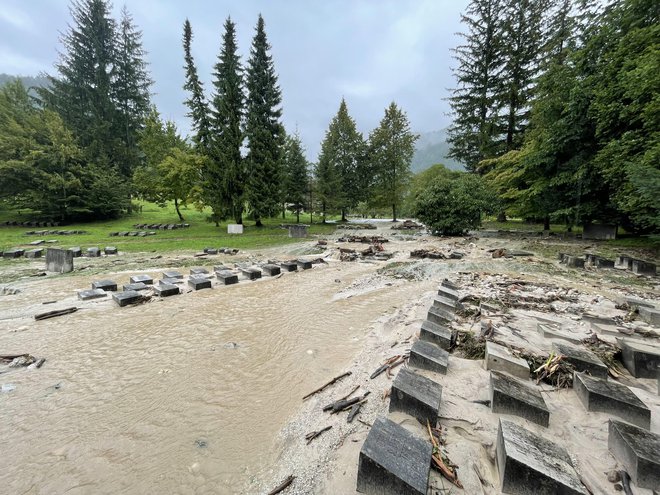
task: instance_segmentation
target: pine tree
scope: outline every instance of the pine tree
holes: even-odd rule
[[[461,18],[468,31],[464,36],[465,43],[454,50],[458,66],[454,71],[458,87],[453,91],[449,101],[455,118],[448,131],[448,141],[450,145],[449,156],[458,160],[465,164],[468,170],[474,171],[481,160],[495,156],[498,152],[496,138],[501,132],[499,117],[499,103],[495,95],[501,94],[503,63],[502,38],[503,34],[502,13],[505,0],[471,0],[466,12]]]
[[[296,214],[298,224],[300,221],[300,213],[304,206],[308,189],[308,163],[305,157],[302,143],[298,134],[286,137],[284,152],[284,201],[292,205]]]
[[[184,23],[184,30],[183,41],[186,75],[186,79],[183,89],[190,93],[189,98],[184,102],[189,109],[188,115],[192,121],[192,126],[195,132],[193,139],[200,153],[208,156],[211,145],[209,115],[208,106],[204,95],[203,84],[199,79],[193,56],[192,57],[191,46],[193,35],[191,25],[187,18]]]
[[[329,128],[321,145],[321,149],[318,160],[314,168],[315,185],[314,190],[316,194],[316,200],[321,206],[321,210],[323,219],[323,223],[326,223],[326,217],[328,213],[334,211],[338,206],[338,198],[341,187],[341,177],[335,163],[331,160],[332,152],[330,131]]]
[[[281,114],[281,92],[279,88],[272,58],[264,27],[264,20],[260,14],[253,40],[247,70],[246,83],[248,94],[246,109],[246,124],[245,131],[248,151],[246,159],[247,169],[246,197],[248,201],[257,226],[262,226],[261,218],[273,216],[281,202],[280,193],[281,165],[281,152],[284,136],[283,127],[280,122]]]
[[[244,164],[241,154],[243,135],[241,127],[244,113],[245,98],[243,88],[243,70],[237,50],[235,24],[227,17],[222,48],[215,66],[213,83],[215,90],[212,102],[211,123],[213,146],[213,157],[215,161],[215,178],[212,184],[213,189],[217,189],[216,195],[220,198],[228,214],[238,224],[242,223],[244,183],[245,179]]]
[[[410,165],[415,150],[414,145],[419,136],[411,132],[409,122],[405,113],[394,102],[385,110],[385,114],[378,127],[369,136],[369,155],[372,162],[371,167],[375,174],[374,195],[376,206],[392,208],[393,221],[397,221],[397,207],[402,203],[404,195],[411,178]]]

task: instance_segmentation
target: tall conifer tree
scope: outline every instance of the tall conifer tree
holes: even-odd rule
[[[308,189],[308,167],[309,165],[305,157],[303,145],[298,134],[286,136],[284,151],[284,201],[292,205],[299,224],[300,218],[300,213],[304,206]]]
[[[188,115],[192,121],[192,126],[195,132],[193,139],[200,153],[208,155],[211,146],[210,139],[210,129],[208,105],[204,94],[203,85],[198,75],[191,49],[191,45],[193,37],[192,28],[188,19],[185,19],[184,26],[183,43],[186,75],[183,89],[189,93],[189,98],[184,102],[189,109]]]

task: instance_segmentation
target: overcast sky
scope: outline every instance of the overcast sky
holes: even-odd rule
[[[125,4],[141,30],[152,77],[155,81],[153,100],[164,117],[175,121],[182,134],[188,133],[190,127],[184,106],[182,28],[185,17],[191,21],[194,36],[193,51],[200,76],[208,92],[211,85],[211,71],[219,52],[224,21],[229,15],[237,25],[239,49],[245,64],[259,13],[263,15],[283,96],[283,120],[288,132],[298,130],[311,160],[315,160],[328,123],[337,111],[342,96],[346,98],[349,111],[365,135],[378,124],[388,104],[393,100],[406,111],[415,132],[426,132],[443,129],[449,124],[447,89],[453,87],[451,48],[457,45],[461,11],[466,7],[466,0],[217,0],[127,0],[113,3],[116,16]],[[0,72],[18,75],[35,75],[43,71],[53,73],[61,33],[66,31],[70,18],[67,0],[0,0]]]

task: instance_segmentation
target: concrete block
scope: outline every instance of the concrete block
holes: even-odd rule
[[[262,267],[264,273],[265,273],[269,276],[275,276],[280,274],[282,269],[278,266],[273,264],[267,264]]]
[[[203,275],[191,275],[188,280],[188,285],[195,291],[203,289],[208,289],[212,288],[212,283],[210,279]]]
[[[298,266],[296,262],[294,261],[286,261],[281,263],[280,262],[280,267],[286,272],[298,271],[297,270]]]
[[[238,275],[228,270],[225,270],[216,272],[216,278],[220,281],[225,285],[229,285],[238,283]]]
[[[427,314],[427,320],[440,325],[445,325],[449,323],[455,319],[455,314],[437,307],[431,306]]]
[[[552,326],[545,324],[541,323],[537,323],[537,329],[539,334],[543,337],[547,339],[559,339],[567,341],[576,344],[580,344],[581,340],[580,338],[571,334],[557,329]]]
[[[652,325],[656,326],[660,326],[660,309],[656,308],[643,307],[639,307],[638,310],[639,315],[642,320]]]
[[[85,253],[85,257],[100,257],[101,255],[101,250],[97,247],[90,247],[86,249]]]
[[[113,300],[121,307],[123,307],[143,301],[143,296],[139,292],[135,291],[125,291],[123,292],[117,292],[112,295]]]
[[[564,261],[563,261],[567,266],[575,268],[584,268],[585,262],[586,261],[582,258],[568,255],[564,257]]]
[[[71,250],[67,250],[54,248],[48,248],[46,252],[46,272],[67,273],[73,271],[74,265],[73,259],[75,254]]]
[[[116,247],[112,246],[106,246],[104,249],[104,253],[107,255],[117,255],[118,251]]]
[[[615,268],[624,269],[628,270],[632,268],[632,264],[633,258],[625,255],[621,255],[616,258],[615,264]]]
[[[444,285],[441,285],[438,289],[438,296],[440,296],[454,301],[458,301],[459,299],[459,294],[457,290],[451,287],[448,287]]]
[[[643,299],[631,296],[625,296],[622,298],[617,298],[617,303],[622,304],[620,303],[625,303],[633,307],[645,307],[655,309],[657,308],[656,302],[652,301]]]
[[[183,284],[183,279],[173,278],[164,278],[159,280],[159,285],[174,285]]]
[[[599,224],[588,224],[583,226],[583,230],[582,237],[584,239],[607,240],[616,239],[617,231],[617,225]]]
[[[372,495],[426,495],[427,493],[432,451],[431,443],[415,435],[396,423],[386,418],[377,418],[374,422],[361,449],[359,456],[357,482],[356,490],[361,493]]]
[[[41,248],[36,248],[38,249],[27,250],[24,254],[26,258],[34,259],[37,258],[41,258],[44,250]]]
[[[124,285],[123,286],[123,290],[126,291],[139,291],[149,289],[150,287],[142,282],[138,282],[136,283],[132,283]]]
[[[249,280],[256,280],[261,278],[262,274],[261,270],[255,267],[251,267],[249,268],[241,269],[241,274]]]
[[[306,238],[308,231],[308,225],[290,225],[288,228],[288,234],[290,238]]]
[[[450,312],[454,312],[458,309],[457,306],[457,301],[441,296],[437,296],[434,298],[433,305],[434,307]]]
[[[402,368],[397,375],[392,385],[389,410],[390,412],[399,411],[406,413],[415,418],[425,425],[428,419],[432,427],[435,427],[438,417],[438,412],[440,404],[442,391],[442,386],[426,377],[416,373],[407,368]]]
[[[142,274],[138,274],[140,275],[135,275],[130,277],[129,279],[131,283],[142,283],[146,285],[153,285],[153,279],[150,275]]]
[[[231,268],[226,266],[223,264],[219,265],[215,265],[213,268],[213,272],[216,273],[220,271],[232,270],[231,269]]]
[[[117,291],[117,283],[111,280],[105,279],[103,280],[93,281],[92,284],[92,288],[95,289],[101,289],[105,291]]]
[[[204,268],[190,268],[190,270],[189,272],[191,276],[194,275],[205,275],[209,274],[208,270]]]
[[[637,274],[655,276],[657,269],[655,264],[641,260],[633,259],[631,267],[633,273]]]
[[[183,279],[184,275],[178,271],[170,270],[171,271],[166,271],[162,273],[163,280],[164,279]]]
[[[497,439],[496,454],[496,459],[500,477],[500,489],[502,493],[517,495],[588,495],[587,491],[579,480],[568,454],[564,448],[512,422],[500,419]]]
[[[205,247],[203,251],[205,254],[212,255],[216,255],[218,254],[218,250],[216,248],[212,248],[208,247],[206,249]]]
[[[157,295],[161,297],[167,297],[180,294],[180,291],[178,286],[171,284],[164,283],[160,282],[158,286],[154,286],[154,290]]]
[[[22,257],[24,254],[25,250],[21,249],[10,249],[3,252],[3,257],[7,259],[10,259]]]
[[[529,380],[530,376],[530,371],[529,364],[522,358],[513,355],[509,349],[493,342],[487,341],[486,346],[484,364],[486,370],[505,372],[524,380]]]
[[[596,256],[593,262],[593,265],[598,268],[614,268],[615,264],[614,260],[611,260],[601,257]]]
[[[656,378],[657,374],[657,369],[660,364],[660,345],[654,345],[649,343],[635,342],[625,339],[617,339],[622,352],[622,360],[624,365],[633,376],[637,378]]]
[[[77,258],[82,256],[82,249],[79,247],[72,247],[68,249],[72,254],[74,258]]]
[[[602,412],[617,416],[626,421],[646,429],[650,429],[651,410],[626,386],[618,383],[591,377],[582,373],[575,373],[573,383],[574,390],[587,411]]]
[[[520,417],[545,427],[549,427],[549,422],[550,414],[546,404],[539,390],[512,377],[504,373],[495,371],[491,371],[490,380],[490,389],[491,411],[498,414],[507,414]]]
[[[312,263],[313,262],[302,259],[297,259],[296,262],[299,268],[301,268],[303,270],[311,269],[312,267]]]
[[[609,419],[608,448],[619,463],[623,465],[637,487],[655,490],[660,490],[660,435],[621,421]]]
[[[106,297],[106,292],[102,289],[86,289],[88,290],[78,291],[78,298],[83,301],[100,298]]]
[[[241,224],[230,224],[227,226],[227,230],[228,234],[243,234],[243,225]]]
[[[420,340],[427,341],[432,343],[447,351],[451,349],[455,343],[456,339],[456,332],[442,325],[439,325],[428,320],[425,320],[422,324],[420,332]]]
[[[417,340],[412,347],[409,360],[409,367],[423,369],[436,372],[442,374],[446,374],[447,372],[449,355],[447,351],[432,343],[421,340]]]
[[[607,367],[595,354],[583,348],[579,348],[568,344],[556,342],[552,344],[555,352],[563,355],[568,362],[573,365],[578,372],[587,372],[592,376],[607,379],[608,374]]]

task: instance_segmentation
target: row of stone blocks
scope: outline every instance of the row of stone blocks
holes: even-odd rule
[[[559,253],[558,258],[561,263],[574,268],[583,268],[587,262],[598,268],[615,268],[628,269],[637,274],[652,275],[656,275],[656,265],[650,262],[641,260],[626,256],[621,256],[617,257],[616,261],[611,260],[592,254],[587,254],[582,257],[570,255],[565,253]]]
[[[191,224],[185,223],[181,223],[177,224],[134,224],[134,228],[138,229],[159,230],[174,230],[184,228],[189,228]]]
[[[5,222],[0,222],[0,226],[10,226],[33,227],[55,227],[60,226],[60,222],[50,221],[26,221],[22,222],[14,221],[3,221]]]
[[[33,259],[42,257],[44,253],[44,248],[36,248],[27,250],[16,248],[2,252],[2,257],[6,259],[14,259],[23,257]],[[86,257],[99,257],[104,253],[107,255],[116,255],[118,251],[116,247],[112,246],[107,246],[102,250],[97,247],[93,247],[87,248],[84,254]],[[73,247],[68,249],[74,257],[81,257],[84,253],[80,247]]]
[[[109,235],[111,237],[144,237],[153,235],[157,235],[155,231],[142,231],[138,232],[134,231],[121,231],[119,232],[110,232]]]
[[[43,236],[50,235],[60,235],[64,236],[71,235],[77,235],[86,234],[88,231],[78,230],[41,230],[37,231],[26,231],[24,235],[32,236],[35,235]]]

